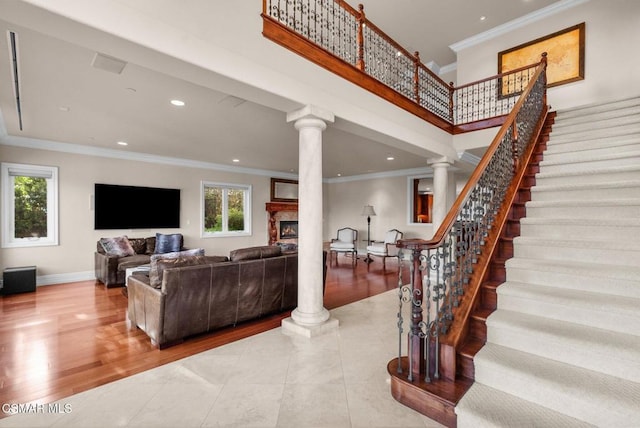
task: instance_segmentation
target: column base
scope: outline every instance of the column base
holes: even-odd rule
[[[310,338],[318,336],[338,330],[339,322],[337,318],[330,318],[320,324],[312,325],[305,325],[296,323],[291,317],[283,319],[281,325],[283,333],[289,335],[293,335],[293,334]]]

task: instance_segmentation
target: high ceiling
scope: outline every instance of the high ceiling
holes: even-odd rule
[[[10,30],[18,35],[20,94],[22,113],[22,130],[19,125],[11,71],[12,64],[8,37],[3,38],[0,50],[0,110],[8,135],[84,146],[93,148],[133,152],[290,174],[297,173],[297,131],[285,121],[285,112],[274,109],[158,72],[131,62],[127,63],[121,74],[115,74],[92,66],[97,50],[48,36],[40,32],[35,20],[32,26],[24,18],[19,25],[0,15],[0,30],[6,35]],[[423,62],[433,61],[440,66],[450,66],[456,59],[450,45],[552,4],[555,0],[394,0],[369,0],[364,4],[367,17],[410,51],[420,50]],[[323,177],[349,176],[424,167],[425,159],[410,152],[367,138],[367,132],[350,132],[339,126],[339,121],[324,132]],[[171,106],[166,99],[189,99],[188,105],[181,107]],[[127,141],[128,147],[115,145],[119,141]]]

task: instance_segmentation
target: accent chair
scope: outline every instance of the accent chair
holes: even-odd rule
[[[330,255],[330,265],[332,260],[335,256],[336,267],[338,264],[338,253],[351,254],[352,258],[352,263],[354,268],[357,260],[357,245],[358,231],[350,227],[346,227],[337,230],[337,238],[331,240],[329,249]]]
[[[398,253],[398,249],[396,244],[398,240],[402,239],[403,233],[394,228],[385,233],[385,238],[383,242],[378,242],[367,246],[367,257],[374,256],[382,257],[383,265],[383,270],[386,270],[386,258],[391,257],[397,257]]]

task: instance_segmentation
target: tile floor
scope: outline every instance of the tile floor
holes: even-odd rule
[[[70,410],[66,413],[49,412],[47,406],[32,414],[19,414],[0,420],[0,427],[273,427],[329,427],[441,427],[441,425],[396,402],[390,395],[386,364],[395,356],[397,339],[396,318],[397,303],[396,291],[392,290],[333,310],[330,314],[340,322],[339,330],[312,339],[284,334],[279,328],[180,360],[58,401],[60,408]]]

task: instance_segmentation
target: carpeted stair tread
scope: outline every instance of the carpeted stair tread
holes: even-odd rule
[[[599,219],[563,218],[531,217],[524,217],[520,220],[521,224],[542,225],[583,225],[621,227],[640,227],[640,218],[619,218]]]
[[[601,240],[589,239],[589,236],[579,239],[560,238],[556,239],[546,237],[524,236],[514,237],[514,245],[550,246],[557,247],[587,248],[616,251],[619,250],[623,251],[640,252],[640,242],[625,242],[624,245],[617,241],[613,240]]]
[[[640,323],[640,315],[637,308],[640,307],[640,298],[633,298],[608,294],[606,288],[603,288],[601,293],[582,290],[578,291],[561,287],[556,287],[512,281],[505,281],[497,290],[499,298],[498,309],[504,309],[500,304],[500,297],[505,296],[516,296],[520,298],[536,300],[570,308],[574,307],[589,311],[594,314],[600,312],[605,314],[608,312],[615,312],[631,316],[635,316]],[[597,319],[593,321],[597,326],[599,321]],[[634,333],[640,335],[640,329]]]
[[[557,115],[553,124],[567,120],[572,120],[575,118],[580,118],[595,115],[597,118],[601,114],[605,115],[614,112],[622,111],[640,105],[640,97],[635,96],[629,98],[596,103],[573,107],[569,109],[562,109],[557,111]]]
[[[549,139],[549,143],[552,144],[574,140],[585,139],[593,139],[612,136],[612,135],[623,136],[636,134],[640,132],[640,123],[630,123],[617,126],[598,129],[585,129],[581,131],[569,132],[569,133],[554,135],[554,132],[552,132]]]
[[[531,188],[532,193],[534,193],[549,191],[570,190],[581,189],[600,189],[623,188],[634,188],[640,186],[640,180],[620,180],[622,181],[603,182],[605,183],[585,184],[575,183],[569,184],[545,185],[538,185]]]
[[[608,269],[609,265],[603,264],[596,261],[544,260],[519,257],[515,257],[506,261],[507,281],[525,279],[529,283],[534,282],[541,285],[549,285],[549,281],[558,288],[581,289],[592,292],[599,292],[605,289],[610,295],[623,296],[640,299],[640,266],[618,266],[614,269]],[[539,272],[536,276],[532,277],[529,272]]]
[[[566,165],[574,163],[581,163],[594,162],[608,160],[619,160],[638,157],[640,156],[640,150],[635,146],[630,146],[629,150],[621,152],[614,152],[602,154],[600,153],[594,153],[591,151],[587,151],[579,153],[575,153],[567,159],[567,157],[563,157],[559,159],[554,159],[554,156],[546,156],[540,163],[540,167],[543,168],[546,166],[557,165]],[[585,169],[585,173],[588,173],[589,169]]]
[[[620,173],[625,172],[636,172],[640,174],[640,164],[636,165],[614,166],[600,167],[596,167],[582,171],[567,171],[545,172],[540,172],[535,175],[537,180],[542,179],[560,177],[565,177],[580,176],[586,174],[590,175],[595,174]]]
[[[565,135],[573,133],[582,132],[589,130],[600,130],[610,128],[615,128],[621,126],[639,124],[640,120],[638,117],[638,113],[640,109],[636,108],[631,109],[627,109],[616,114],[604,115],[600,115],[598,121],[573,121],[575,122],[561,120],[554,123],[552,135]]]
[[[487,341],[492,343],[553,360],[600,372],[634,382],[640,382],[640,336],[581,324],[565,320],[553,319],[549,317],[523,313],[516,310],[497,309],[487,320]]]
[[[543,155],[551,154],[555,154],[571,152],[581,152],[587,150],[596,150],[609,148],[614,149],[629,148],[640,144],[640,135],[636,134],[630,134],[621,136],[607,136],[595,138],[582,138],[578,140],[568,139],[561,141],[549,141],[546,149]]]
[[[595,426],[563,414],[479,383],[475,383],[464,396],[456,406],[457,422],[458,428],[512,428],[516,427],[543,428],[587,428]]]
[[[474,360],[476,382],[510,393],[515,393],[521,398],[552,409],[572,417],[587,421],[598,426],[626,427],[640,422],[640,383],[634,382],[515,350],[488,342],[476,355]]]

